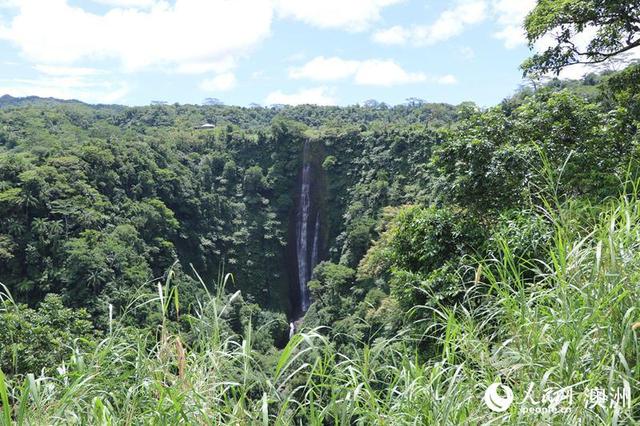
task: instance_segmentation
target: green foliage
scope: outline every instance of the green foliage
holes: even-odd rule
[[[566,195],[586,196],[598,201],[615,194],[636,151],[635,144],[622,140],[620,133],[610,129],[624,127],[620,122],[623,116],[606,112],[601,105],[589,102],[566,90],[558,92],[542,90],[511,111],[496,108],[472,116],[460,124],[449,140],[437,148],[431,161],[435,176],[432,186],[432,196],[441,203],[454,203],[484,215],[498,212],[504,209],[524,207],[545,183],[541,181],[538,171],[547,166],[560,171],[556,190]],[[625,129],[624,138],[631,137]]]
[[[640,101],[639,97],[640,75],[640,65],[631,65],[621,72],[609,75],[600,87],[602,102],[609,110],[609,119],[607,125],[609,133],[619,147],[626,146],[631,144],[637,147],[637,131],[640,120]]]
[[[39,373],[43,370],[50,373],[70,357],[74,345],[85,350],[91,347],[95,334],[89,315],[85,309],[70,309],[63,306],[62,300],[59,296],[51,294],[46,296],[36,309],[31,309],[24,305],[16,305],[5,299],[0,309],[0,369],[7,374]]]
[[[531,46],[543,37],[548,36],[553,39],[553,44],[541,53],[537,53],[523,63],[522,67],[526,74],[545,74],[551,71],[557,74],[566,66],[588,63],[600,63],[630,50],[640,45],[640,39],[637,35],[640,22],[640,3],[636,1],[604,0],[538,0],[537,5],[526,19],[525,24],[528,39]],[[595,33],[586,42],[582,47],[575,39],[577,35],[584,35],[593,29]]]
[[[437,178],[433,183],[434,195],[446,202],[455,203],[479,211],[493,210],[516,205],[526,198],[527,187],[523,184],[531,174],[531,148],[520,144],[510,138],[508,133],[513,126],[512,121],[497,108],[486,113],[474,115],[462,124],[450,140],[435,151],[431,161]]]
[[[331,324],[335,325],[338,321],[351,313],[353,309],[353,299],[351,298],[352,288],[355,284],[355,271],[348,267],[342,265],[329,262],[321,262],[314,270],[312,279],[308,284],[311,297],[314,302],[313,306],[305,317],[305,324],[310,327],[326,324]]]
[[[438,268],[448,261],[470,252],[483,241],[483,233],[474,220],[463,212],[449,209],[410,207],[399,213],[393,239],[391,243],[393,264],[397,268],[421,272],[431,271]]]
[[[482,261],[483,272],[470,290],[467,297],[483,302],[469,309],[437,307],[433,328],[442,331],[438,349],[431,359],[420,358],[412,341],[400,332],[392,337],[381,337],[355,351],[343,351],[316,330],[298,332],[281,351],[263,359],[253,331],[246,330],[243,336],[221,333],[225,316],[239,300],[219,292],[204,303],[202,313],[194,315],[189,345],[182,334],[164,328],[156,335],[121,327],[124,318],[116,318],[113,331],[92,348],[77,347],[62,369],[49,369],[39,378],[0,375],[0,395],[4,418],[21,423],[48,424],[69,418],[85,424],[139,422],[143,423],[298,424],[377,424],[383,418],[394,422],[449,425],[497,423],[510,425],[559,423],[582,424],[636,424],[638,369],[637,301],[640,296],[634,283],[640,271],[639,260],[627,254],[637,252],[640,204],[633,192],[602,207],[589,221],[589,228],[560,218],[571,217],[571,204],[557,205],[538,220],[553,220],[553,235],[542,255],[555,261],[535,270],[515,259],[508,244]],[[573,398],[561,402],[569,411],[549,414],[523,409],[526,394],[541,402],[547,390],[572,389]],[[496,382],[508,385],[514,393],[514,406],[503,412],[492,412],[482,400],[487,386]],[[630,391],[629,403],[594,405],[589,389],[606,389],[606,394]],[[344,350],[360,344],[353,317],[337,324]],[[346,269],[324,264],[321,273],[341,288],[351,275]],[[378,290],[370,292],[366,299],[380,311],[390,312],[386,296]],[[252,309],[239,302],[239,312]],[[544,283],[520,287],[519,283]],[[158,303],[154,298],[140,303]]]
[[[68,300],[75,304],[80,301],[94,312],[105,312],[106,304],[111,303],[119,307],[124,305],[129,300],[120,300],[116,295],[118,289],[132,289],[149,280],[151,275],[145,258],[144,245],[135,228],[130,225],[119,225],[110,232],[106,233],[90,230],[82,232],[78,238],[71,239],[64,245],[67,258],[64,266],[63,279],[66,284],[62,290]],[[102,309],[94,301],[101,295]]]
[[[220,106],[91,107],[80,104],[23,100],[27,106],[0,109],[0,270],[11,293],[31,306],[6,302],[0,315],[0,394],[4,416],[21,423],[46,424],[71,417],[76,423],[375,424],[379,422],[433,424],[553,424],[558,419],[516,410],[493,414],[482,402],[482,391],[496,379],[508,384],[523,398],[530,382],[542,393],[544,385],[637,388],[637,290],[639,217],[638,184],[627,184],[618,200],[621,182],[638,176],[637,66],[618,73],[588,77],[578,82],[552,81],[545,87],[522,91],[498,107],[482,110],[474,105],[436,106],[411,97],[406,105],[392,108],[370,100],[365,107],[240,108]],[[304,144],[309,139],[312,148],[307,157],[319,172],[314,205],[322,216],[322,259],[308,284],[313,303],[289,340],[288,272],[293,211]],[[637,412],[611,407],[584,409],[585,396],[578,396],[579,407],[561,421],[578,424],[637,423]],[[217,124],[214,130],[193,129],[204,121]],[[572,2],[565,1],[548,7],[559,13]],[[93,327],[101,328],[104,339],[97,341]]]
[[[0,236],[0,267],[4,272],[2,279],[19,299],[35,303],[51,291],[64,293],[68,303],[103,310],[108,301],[118,305],[133,296],[133,289],[150,278],[160,276],[176,259],[197,265],[206,277],[214,277],[222,264],[236,265],[238,276],[247,284],[247,297],[266,305],[282,306],[280,294],[287,286],[280,268],[286,232],[282,219],[286,218],[291,200],[278,198],[279,193],[287,191],[296,176],[289,174],[275,179],[266,177],[263,172],[279,149],[272,140],[263,142],[267,151],[256,155],[254,137],[232,127],[220,129],[218,134],[194,133],[189,126],[175,124],[176,114],[193,114],[194,110],[176,111],[174,107],[158,107],[153,116],[139,118],[146,124],[136,124],[137,110],[131,109],[129,121],[120,125],[121,109],[108,110],[86,107],[71,108],[65,105],[45,108],[37,106],[0,111],[0,121],[15,137],[16,149],[0,151]],[[256,261],[256,253],[264,254],[262,263]],[[55,129],[48,126],[50,119],[57,122]],[[82,114],[82,123],[78,123],[76,113]]]
[[[64,294],[67,304],[86,306],[101,317],[108,302],[120,307],[145,280],[161,276],[177,259],[184,265],[191,263],[210,281],[222,266],[233,272],[246,300],[277,310],[288,310],[287,240],[289,219],[294,200],[302,145],[309,132],[318,134],[317,160],[331,176],[323,210],[328,213],[325,239],[331,259],[355,267],[376,235],[374,227],[380,207],[409,200],[422,191],[426,175],[424,165],[439,134],[434,128],[451,122],[455,117],[455,108],[445,105],[426,104],[392,107],[301,107],[280,109],[166,105],[132,108],[112,106],[94,107],[76,103],[2,98],[9,107],[0,110],[0,126],[12,141],[0,147],[0,268],[6,272],[1,277],[18,299],[34,304],[51,291]],[[193,130],[204,121],[216,124],[215,130]],[[371,174],[374,167],[386,172]]]
[[[457,273],[458,264],[463,256],[475,254],[481,250],[486,236],[482,228],[465,213],[447,209],[411,207],[400,212],[390,242],[392,276],[390,282],[391,294],[395,297],[404,312],[412,311],[417,306],[435,306],[439,304],[452,304],[464,289],[463,281]]]
[[[342,265],[339,265],[328,262],[322,262],[314,269],[313,278],[318,281],[321,285],[311,289],[319,292],[314,294],[314,298],[322,298],[325,291],[339,295],[344,295],[350,293],[350,288],[354,281],[355,275],[355,271],[352,269]]]
[[[553,238],[553,226],[550,222],[539,215],[527,210],[506,211],[500,218],[491,236],[489,251],[498,252],[503,249],[503,245],[507,245],[515,258],[522,262],[547,260],[544,257]]]
[[[367,280],[373,280],[387,277],[393,263],[392,257],[394,252],[391,244],[395,236],[397,228],[397,217],[399,213],[405,207],[385,207],[376,226],[376,230],[379,237],[373,243],[361,260],[358,266],[357,273],[358,279],[362,281]]]

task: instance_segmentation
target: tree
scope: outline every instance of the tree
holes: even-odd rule
[[[406,105],[410,107],[416,107],[421,106],[425,104],[425,100],[415,97],[410,97],[406,99]]]
[[[86,346],[95,333],[90,321],[91,317],[85,309],[69,309],[63,305],[61,297],[57,295],[49,294],[36,310],[23,305],[14,305],[5,301],[0,312],[0,367],[4,372],[12,374],[22,374],[31,373],[40,374],[42,369],[52,370],[69,357],[73,350],[70,344],[74,343],[82,346]]]
[[[127,303],[131,296],[130,294],[122,295],[119,289],[132,290],[150,278],[151,272],[145,257],[145,249],[144,244],[135,228],[130,225],[118,225],[109,233],[92,230],[83,231],[79,237],[71,239],[64,245],[67,257],[64,269],[64,279],[66,283],[65,294],[70,304],[88,307],[93,314],[104,307],[99,300],[100,296],[104,296],[116,306]],[[117,300],[120,296],[124,300]]]
[[[380,107],[380,102],[374,99],[369,99],[365,101],[364,100],[363,106],[366,108],[376,109]]]
[[[597,64],[607,61],[615,56],[640,46],[640,0],[539,0],[537,5],[525,20],[525,28],[530,47],[543,38],[550,37],[553,41],[550,47],[526,60],[522,66],[525,75],[540,75],[552,72],[557,74],[565,67],[577,64]],[[580,41],[585,37],[588,39],[585,44]]]
[[[209,106],[221,106],[225,104],[219,99],[217,98],[205,98],[205,99],[203,102],[204,105]]]
[[[483,212],[482,216],[486,217],[487,212],[499,210],[511,206],[516,206],[526,199],[526,182],[531,169],[532,147],[521,144],[514,144],[515,138],[510,138],[515,120],[506,116],[498,109],[493,109],[481,114],[473,114],[466,120],[461,121],[459,130],[453,132],[449,138],[434,150],[430,165],[434,178],[431,182],[433,198],[444,204],[456,204],[477,212]]]
[[[418,305],[426,305],[437,306],[438,303],[451,304],[455,303],[464,288],[465,279],[460,276],[464,268],[460,268],[465,256],[482,252],[486,234],[485,229],[467,212],[453,208],[427,208],[415,206],[401,210],[389,232],[388,241],[388,251],[391,268],[390,290],[392,295],[398,302],[403,311],[408,312]]]

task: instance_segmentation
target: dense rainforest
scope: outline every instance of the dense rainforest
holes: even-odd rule
[[[152,281],[172,270],[179,271],[175,279],[192,305],[201,286],[192,278],[192,267],[209,283],[223,271],[230,272],[245,301],[293,316],[291,291],[289,242],[305,142],[315,147],[311,153],[325,182],[319,202],[323,206],[322,259],[355,270],[363,260],[371,260],[379,246],[365,256],[388,222],[410,211],[412,205],[438,208],[432,211],[448,222],[459,221],[469,233],[466,247],[449,247],[463,255],[481,249],[472,240],[485,241],[487,231],[502,212],[520,208],[530,199],[543,159],[567,168],[564,191],[587,194],[597,201],[614,193],[633,149],[625,142],[636,130],[601,106],[605,98],[616,97],[611,85],[625,75],[604,77],[591,76],[571,90],[554,83],[533,94],[525,90],[495,108],[483,111],[472,104],[453,106],[420,103],[391,108],[377,106],[340,109],[329,107],[240,108],[221,106],[158,106],[130,108],[39,101],[15,108],[10,102],[0,111],[2,151],[0,155],[2,227],[0,236],[3,282],[16,300],[35,305],[51,292],[61,295],[67,306],[86,308],[104,329],[109,304],[121,310],[142,287],[154,293]],[[628,130],[626,134],[607,132],[602,123]],[[441,268],[440,258],[424,272]],[[303,122],[294,119],[299,116],[320,118]],[[199,127],[203,123],[217,123],[213,129]],[[439,257],[451,260],[450,250]],[[237,117],[236,124],[226,120],[228,116]],[[397,113],[404,117],[403,123],[395,119]],[[590,96],[579,93],[592,88]]]
[[[580,80],[545,79],[486,109],[469,102],[458,105],[435,104],[413,99],[404,105],[390,106],[373,101],[351,107],[288,106],[256,107],[169,105],[129,107],[37,98],[0,97],[0,419],[7,424],[265,424],[639,424],[640,236],[640,64],[632,63],[621,70],[588,74]],[[566,51],[566,40],[546,53],[532,56],[522,67],[530,75],[555,71],[588,58],[595,63],[626,48],[610,41],[626,33],[629,21],[606,27],[629,11],[609,10],[609,2],[562,2],[578,6],[566,10],[542,0],[525,24],[532,42],[554,26],[586,25],[581,19],[603,19],[603,38],[585,53]],[[488,402],[485,391],[493,382],[509,391]],[[618,398],[596,399],[593,390],[617,391]],[[511,391],[518,402],[501,407]]]
[[[287,254],[288,228],[305,141],[312,140],[319,165],[329,177],[326,190],[327,238],[333,242],[329,250],[336,261],[344,256],[352,266],[366,249],[379,207],[408,202],[421,191],[414,174],[422,173],[432,146],[442,137],[434,129],[452,122],[457,108],[444,105],[425,105],[387,109],[353,108],[353,122],[338,127],[325,123],[343,122],[350,112],[334,108],[287,108],[275,114],[273,109],[245,109],[224,107],[160,106],[128,109],[70,104],[36,106],[1,109],[2,119],[2,254],[3,282],[17,299],[36,303],[49,293],[61,294],[69,306],[82,306],[104,321],[108,304],[122,308],[142,284],[165,274],[177,259],[177,268],[191,273],[190,263],[205,279],[215,278],[221,270],[231,271],[246,300],[274,310],[290,312]],[[200,288],[186,273],[177,278],[190,295]],[[298,115],[323,117],[315,127],[292,119]],[[388,124],[399,111],[409,111],[406,124]],[[199,129],[202,122],[217,123],[216,129]],[[242,118],[237,125],[224,119],[228,114]],[[354,218],[343,223],[345,214]],[[416,124],[423,119],[431,124]]]

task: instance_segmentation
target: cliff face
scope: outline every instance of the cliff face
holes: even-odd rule
[[[326,217],[326,178],[322,166],[324,158],[324,149],[322,143],[306,140],[302,150],[301,163],[294,198],[294,207],[290,215],[287,263],[289,269],[291,313],[292,318],[298,318],[306,312],[311,302],[307,285],[311,278],[314,267],[325,257],[326,249],[327,222]]]

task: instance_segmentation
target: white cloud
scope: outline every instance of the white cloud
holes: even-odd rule
[[[496,16],[496,21],[500,29],[493,36],[503,41],[506,48],[511,49],[527,43],[526,35],[523,27],[524,21],[529,12],[536,6],[536,0],[493,0],[492,5],[493,11]]]
[[[428,79],[424,73],[411,73],[406,71],[392,60],[374,60],[364,61],[360,64],[355,75],[355,82],[361,85],[390,86],[411,83],[422,82]]]
[[[351,78],[357,84],[375,86],[390,86],[428,81],[440,84],[453,84],[452,76],[429,76],[422,72],[409,72],[405,70],[393,60],[387,59],[349,60],[336,57],[326,57],[318,56],[300,67],[289,69],[289,76],[294,79],[306,79],[316,81],[333,81]]]
[[[417,42],[421,44],[432,44],[452,38],[461,34],[467,26],[482,22],[486,17],[486,5],[485,1],[465,1],[459,4],[454,8],[443,12],[433,24],[417,32]]]
[[[447,40],[462,34],[467,27],[481,22],[485,20],[487,16],[487,4],[485,0],[463,0],[456,2],[455,7],[443,11],[433,23],[428,25],[418,25],[408,28],[396,26],[379,31],[373,34],[372,38],[376,43],[391,45],[399,45],[409,43],[419,46],[436,44]]]
[[[281,17],[291,17],[295,19],[320,28],[338,28],[350,31],[362,31],[366,29],[373,23],[379,20],[381,11],[386,7],[402,2],[402,0],[282,0],[275,0],[276,9]]]
[[[177,73],[184,74],[201,74],[209,72],[222,73],[228,72],[234,69],[237,66],[236,59],[230,55],[218,60],[207,62],[190,62],[178,64],[175,70]]]
[[[270,105],[278,104],[295,105],[307,104],[326,105],[336,105],[337,101],[330,90],[325,87],[315,87],[317,88],[302,89],[295,93],[287,94],[279,90],[271,93],[265,98],[265,104]]]
[[[127,70],[133,71],[152,66],[180,66],[184,67],[215,63],[229,56],[240,55],[255,46],[270,33],[273,10],[271,2],[266,0],[176,0],[174,5],[164,1],[157,2],[148,10],[114,8],[103,14],[91,13],[79,7],[70,5],[66,0],[20,0],[15,17],[4,27],[0,27],[0,38],[13,42],[27,58],[37,63],[58,64],[70,64],[86,59],[118,59]]]
[[[93,2],[106,5],[111,6],[126,8],[148,8],[155,5],[158,2],[155,0],[92,0]]]
[[[234,74],[230,72],[226,73],[220,74],[210,79],[203,80],[200,84],[200,88],[206,91],[213,92],[229,91],[235,87],[237,83],[237,80]]]
[[[455,76],[449,74],[437,78],[437,82],[440,84],[445,85],[450,85],[457,84],[457,80]]]
[[[39,64],[34,66],[34,68],[41,73],[52,76],[71,76],[75,77],[88,76],[92,76],[105,73],[105,71],[93,68],[83,67],[55,66]]]
[[[372,37],[375,42],[380,44],[389,45],[401,45],[406,44],[411,35],[411,31],[406,29],[401,26],[397,25],[374,33]]]
[[[52,97],[60,99],[79,99],[87,102],[100,103],[114,103],[122,100],[129,92],[129,88],[127,84],[121,82],[109,81],[102,78],[98,79],[85,76],[60,76],[44,76],[34,79],[28,79],[0,80],[0,94],[8,94],[15,97],[31,96]]]
[[[107,71],[94,68],[37,64],[32,67],[40,74],[36,78],[0,79],[0,95],[7,94],[18,97],[27,96],[55,97],[61,99],[76,99],[96,103],[112,103],[122,100],[129,92],[129,85]]]
[[[308,79],[318,81],[327,81],[345,79],[355,74],[362,63],[354,60],[346,60],[336,57],[327,58],[320,56],[311,60],[299,68],[293,68],[289,70],[289,77],[296,79]]]
[[[0,0],[0,9],[3,8],[14,8],[18,6],[21,0]]]
[[[527,39],[525,35],[524,30],[519,27],[509,25],[511,26],[506,26],[499,31],[493,34],[495,38],[503,40],[504,46],[508,49],[513,49],[519,46],[523,45],[527,43]]]

